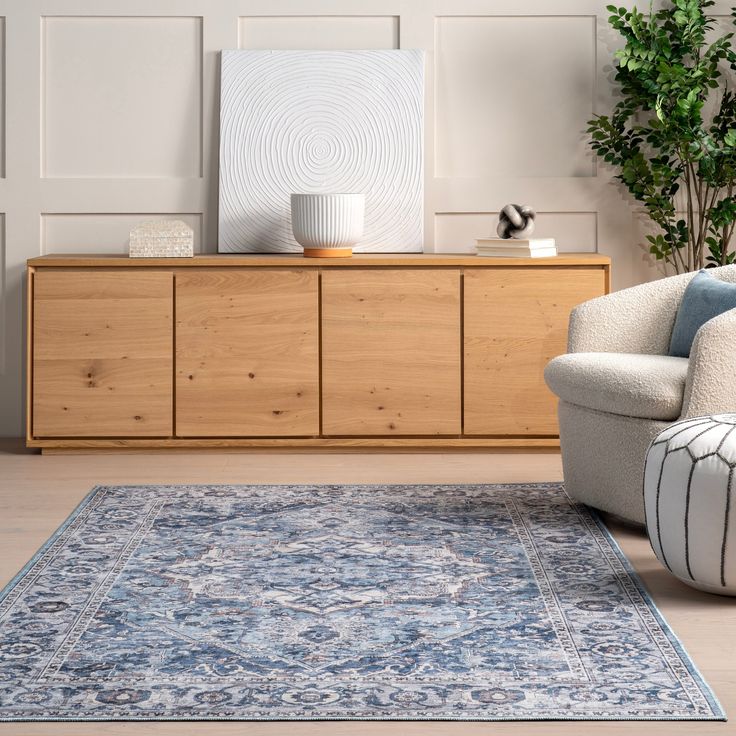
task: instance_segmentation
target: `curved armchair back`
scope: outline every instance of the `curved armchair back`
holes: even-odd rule
[[[667,354],[676,314],[686,287],[695,274],[694,272],[645,283],[585,302],[574,309],[570,318],[568,341],[568,352],[615,352],[663,355]],[[736,264],[708,270],[711,275],[722,280],[736,283]]]

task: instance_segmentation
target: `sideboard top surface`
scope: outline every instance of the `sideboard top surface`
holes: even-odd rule
[[[321,268],[392,267],[520,267],[610,266],[610,257],[598,254],[584,253],[566,253],[555,257],[539,258],[502,258],[480,257],[473,254],[440,254],[428,253],[406,254],[376,254],[356,254],[348,258],[307,258],[297,254],[205,254],[187,258],[131,258],[125,255],[107,254],[56,254],[34,257],[27,261],[28,266],[36,268],[71,268],[88,267],[107,268],[164,267],[171,268],[194,267],[278,267]]]

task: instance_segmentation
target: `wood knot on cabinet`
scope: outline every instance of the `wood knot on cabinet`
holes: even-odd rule
[[[156,265],[115,257],[32,259],[29,274],[31,300],[29,390],[31,408],[29,446],[44,447],[203,446],[382,446],[437,446],[556,446],[555,404],[544,386],[540,372],[549,355],[564,352],[568,316],[576,305],[607,291],[607,262],[601,257],[566,257],[532,264],[520,259],[506,262],[433,254],[405,256],[357,255],[347,268],[306,267],[292,256],[196,257],[185,264]],[[146,408],[146,416],[128,414],[132,405]],[[391,405],[374,403],[383,396]]]

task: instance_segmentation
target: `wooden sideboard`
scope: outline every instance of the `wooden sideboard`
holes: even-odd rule
[[[467,255],[370,255],[341,259],[310,259],[289,255],[207,255],[186,259],[131,259],[121,256],[45,256],[28,260],[28,326],[27,445],[53,451],[95,448],[245,447],[289,446],[356,447],[553,447],[558,444],[554,397],[543,384],[543,368],[550,358],[565,351],[569,312],[578,303],[609,292],[610,259],[595,254],[570,254],[543,260],[479,258]]]

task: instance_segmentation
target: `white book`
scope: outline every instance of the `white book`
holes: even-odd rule
[[[558,255],[556,247],[545,247],[547,248],[505,250],[503,249],[478,249],[477,255],[481,257],[536,258],[549,257],[553,257]]]
[[[555,238],[517,239],[483,238],[477,238],[476,243],[478,250],[492,248],[492,249],[517,250],[527,249],[534,250],[543,248],[556,247]]]

